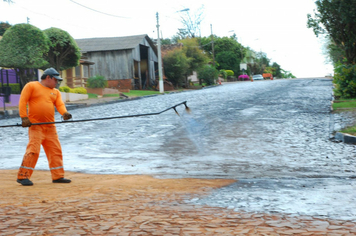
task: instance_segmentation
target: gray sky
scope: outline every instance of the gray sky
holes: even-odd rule
[[[324,76],[332,73],[333,66],[325,63],[326,59],[322,52],[322,41],[314,35],[313,31],[306,27],[307,13],[312,13],[315,8],[314,1],[310,0],[248,0],[244,1],[240,0],[231,1],[223,0],[216,2],[197,0],[164,1],[160,0],[145,1],[141,0],[132,1],[96,0],[15,0],[14,4],[7,4],[0,0],[0,21],[6,21],[11,24],[26,23],[29,17],[29,23],[43,30],[51,27],[55,27],[65,30],[75,38],[108,37],[147,34],[152,38],[157,38],[156,19],[156,13],[159,13],[160,30],[164,38],[169,38],[176,34],[178,28],[182,28],[178,11],[186,8],[190,9],[189,14],[194,15],[200,7],[204,6],[204,19],[201,24],[201,36],[209,36],[211,32],[211,26],[214,34],[221,37],[236,34],[239,41],[245,46],[249,46],[256,51],[262,51],[267,53],[267,57],[281,65],[283,69],[290,71],[298,77],[309,77]]]

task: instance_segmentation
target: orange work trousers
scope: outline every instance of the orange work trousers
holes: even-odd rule
[[[31,176],[34,170],[39,157],[41,146],[42,145],[47,157],[53,181],[54,180],[65,177],[64,176],[63,159],[61,146],[60,144],[55,126],[41,125],[34,125],[29,128],[29,140],[23,160],[18,172],[18,179],[30,179]]]

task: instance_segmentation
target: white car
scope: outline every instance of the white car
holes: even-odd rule
[[[256,74],[258,75],[253,75],[253,80],[264,80],[263,76],[260,74]]]

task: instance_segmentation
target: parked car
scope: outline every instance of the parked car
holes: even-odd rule
[[[260,74],[256,74],[258,75],[253,75],[253,80],[264,80],[263,76]]]

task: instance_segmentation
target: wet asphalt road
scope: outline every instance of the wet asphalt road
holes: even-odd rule
[[[218,190],[206,198],[190,200],[195,204],[205,204],[252,212],[275,212],[356,220],[356,189],[355,146],[336,142],[330,140],[334,131],[352,123],[356,120],[352,113],[332,114],[330,110],[332,95],[332,81],[324,78],[246,82],[236,83],[195,91],[153,97],[132,101],[70,110],[76,120],[82,119],[158,112],[185,100],[191,109],[191,113],[186,113],[183,105],[178,107],[179,117],[173,110],[154,116],[57,125],[64,155],[65,170],[70,171],[105,174],[147,174],[162,178],[226,178],[240,180],[234,184]],[[22,128],[2,128],[0,135],[0,165],[2,169],[17,169],[20,165],[27,141],[27,130]],[[36,169],[49,169],[43,150]],[[0,121],[1,125],[19,123],[18,117]]]

